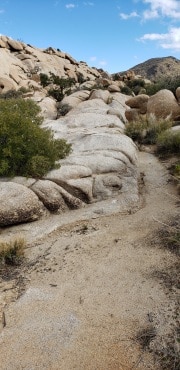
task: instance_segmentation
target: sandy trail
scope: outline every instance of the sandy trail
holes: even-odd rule
[[[139,157],[140,172],[144,173],[145,188],[143,207],[136,212],[131,214],[116,213],[95,218],[83,219],[70,218],[69,222],[27,249],[27,256],[29,265],[24,274],[27,280],[25,293],[16,301],[6,307],[6,325],[0,335],[0,356],[1,370],[43,370],[104,370],[157,369],[150,354],[142,353],[134,338],[139,329],[150,324],[150,320],[158,326],[160,331],[168,330],[167,313],[168,309],[173,309],[173,304],[159,282],[153,278],[152,274],[154,270],[167,267],[174,261],[170,252],[151,246],[148,241],[159,226],[159,221],[164,222],[178,214],[177,201],[175,189],[168,181],[168,175],[163,165],[151,154],[140,152]]]

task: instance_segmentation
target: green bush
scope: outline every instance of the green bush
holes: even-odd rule
[[[26,100],[20,99],[10,99],[6,100],[0,100],[0,176],[22,176],[41,177],[50,170],[56,167],[56,161],[63,158],[71,152],[71,145],[66,143],[66,141],[61,139],[55,140],[51,131],[41,128],[42,119],[39,114],[40,113],[40,109],[36,103],[30,99]]]
[[[52,96],[53,98],[59,102],[62,101],[63,97],[64,99],[64,94],[63,94],[61,89],[57,88],[52,88],[48,90],[48,96]]]
[[[157,152],[158,154],[168,156],[174,154],[179,156],[180,154],[180,131],[167,131],[160,134],[157,139]]]
[[[50,80],[48,75],[43,73],[40,73],[40,82],[43,87],[45,87],[49,85],[50,84]]]
[[[60,77],[51,72],[50,72],[49,76],[45,74],[41,73],[40,76],[40,81],[42,86],[45,87],[51,84],[56,85],[55,87],[49,89],[48,94],[50,96],[51,96],[59,102],[63,99],[65,94],[65,90],[66,90],[66,94],[70,94],[71,92],[71,88],[75,83],[75,79],[69,77],[69,78]]]
[[[141,79],[131,79],[133,80],[129,80],[126,82],[126,86],[130,89],[132,95],[132,91],[135,95],[138,95],[142,89],[142,87],[143,89],[145,85],[145,81]]]
[[[126,95],[131,95],[132,97],[132,90],[129,88],[131,87],[125,86],[121,88],[121,93],[122,93]]]

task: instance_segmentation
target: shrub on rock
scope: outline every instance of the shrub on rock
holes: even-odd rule
[[[9,99],[7,100],[0,100],[0,176],[19,176],[40,177],[50,170],[56,167],[56,161],[63,158],[71,152],[71,145],[64,140],[61,139],[55,140],[51,131],[40,127],[43,118],[39,115],[40,109],[36,103],[30,99],[26,100],[20,99]]]

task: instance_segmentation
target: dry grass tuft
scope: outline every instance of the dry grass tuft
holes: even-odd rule
[[[24,239],[19,237],[9,242],[0,242],[0,265],[19,265],[24,257],[25,241]]]

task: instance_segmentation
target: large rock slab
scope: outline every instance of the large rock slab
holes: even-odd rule
[[[46,177],[62,186],[73,195],[88,203],[105,199],[121,192],[121,183],[125,183],[123,177],[136,178],[137,171],[136,167],[137,161],[137,148],[131,139],[124,135],[124,124],[120,118],[114,114],[110,114],[111,104],[106,104],[103,99],[96,98],[87,100],[78,104],[76,108],[74,108],[64,117],[62,117],[55,121],[48,121],[44,122],[43,127],[49,128],[53,131],[56,138],[63,137],[72,144],[72,153],[66,158],[60,161],[61,168],[49,172]],[[124,116],[124,112],[127,107],[125,103],[128,97],[118,93],[113,93],[113,100],[118,111]],[[126,185],[123,185],[123,191],[126,191]]]

